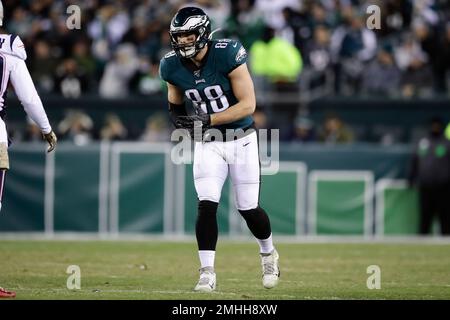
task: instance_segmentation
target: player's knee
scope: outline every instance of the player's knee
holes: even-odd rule
[[[207,200],[200,200],[198,203],[198,212],[199,216],[208,215],[214,215],[217,213],[218,203],[218,202],[211,201]]]
[[[251,220],[257,219],[258,220],[260,219],[265,220],[269,220],[268,216],[264,209],[262,209],[259,205],[254,208],[246,210],[238,210],[241,215],[246,221]]]
[[[220,202],[220,196],[218,195],[211,195],[213,194],[209,195],[198,196],[199,201],[206,201],[218,203]]]
[[[255,199],[249,198],[238,198],[236,202],[237,209],[240,211],[248,211],[256,209],[258,206],[258,201],[257,196]]]
[[[242,211],[254,209],[258,207],[259,197],[259,182],[257,183],[247,183],[237,184],[233,187],[235,187],[236,202],[236,206],[238,210],[244,210]]]
[[[266,239],[270,236],[271,232],[270,220],[267,214],[261,207],[257,206],[256,208],[248,210],[239,210],[240,214],[244,219],[246,221],[247,225],[253,234],[257,239]]]
[[[257,203],[253,203],[249,205],[240,205],[238,204],[237,208],[239,212],[251,212],[257,208],[258,206],[258,204]]]
[[[256,208],[242,209],[238,209],[238,210],[241,215],[245,220],[250,216],[258,214],[258,210],[259,206],[254,207]]]

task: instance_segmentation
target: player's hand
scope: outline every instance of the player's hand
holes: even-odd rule
[[[188,116],[180,116],[177,118],[176,125],[182,127],[182,128],[193,129],[196,124],[196,122],[200,122],[202,126],[202,131],[204,131],[209,128],[211,123],[211,119],[210,115],[205,113],[201,108],[197,108],[197,114],[192,115]]]
[[[51,132],[47,134],[43,134],[43,137],[47,142],[49,146],[47,150],[48,153],[53,151],[55,149],[57,142],[57,138],[54,132],[52,130]]]

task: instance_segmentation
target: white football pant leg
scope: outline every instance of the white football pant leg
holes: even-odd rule
[[[0,143],[2,142],[8,144],[8,137],[5,123],[4,123],[3,119],[0,118]]]
[[[260,178],[260,167],[257,134],[254,132],[238,140],[227,142],[227,159],[229,162],[230,173],[235,193],[236,206],[238,210],[248,210],[256,208],[258,205],[259,200]]]
[[[193,173],[195,187],[199,201],[206,200],[219,203],[221,195],[222,188],[228,174],[228,166],[224,158],[223,151],[223,142],[214,142],[203,143],[201,142],[195,142]]]

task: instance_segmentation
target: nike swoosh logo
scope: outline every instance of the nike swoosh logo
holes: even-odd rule
[[[233,46],[233,47],[237,47],[237,43],[236,42]]]
[[[244,147],[250,144],[250,142],[249,142],[245,144],[242,146]]]

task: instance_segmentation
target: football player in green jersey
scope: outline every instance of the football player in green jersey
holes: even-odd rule
[[[186,7],[179,10],[171,21],[170,30],[171,43],[174,50],[170,52],[160,61],[160,76],[167,82],[169,110],[172,121],[176,128],[183,128],[191,131],[200,123],[205,134],[202,142],[195,138],[194,161],[194,182],[199,201],[196,231],[200,262],[200,279],[195,287],[196,291],[214,291],[216,286],[216,275],[214,269],[214,262],[218,231],[216,215],[223,185],[229,173],[235,190],[236,206],[259,245],[263,274],[263,287],[272,288],[277,285],[280,274],[278,263],[279,256],[273,244],[269,217],[259,205],[260,168],[257,135],[254,129],[252,115],[255,110],[256,102],[253,84],[246,62],[247,58],[246,50],[238,41],[227,39],[211,40],[211,21],[202,9],[191,7]],[[223,134],[221,139],[205,139],[210,129]],[[190,100],[194,108],[193,114],[188,113],[185,104],[185,99]],[[228,134],[239,131],[244,133],[238,135]]]

